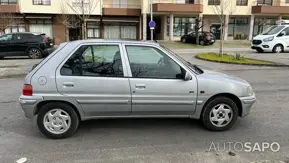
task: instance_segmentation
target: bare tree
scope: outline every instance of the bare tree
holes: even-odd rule
[[[87,35],[86,22],[94,11],[95,11],[97,6],[100,1],[101,0],[63,0],[62,9],[66,13],[70,13],[76,16],[76,18],[75,17],[71,16],[63,16],[66,18],[61,20],[63,21],[61,22],[69,22],[70,25],[74,25],[72,24],[77,23],[76,19],[79,19],[79,24],[81,24],[82,34],[82,39],[86,39]],[[71,23],[71,21],[74,22],[74,23]],[[65,14],[61,14],[64,15],[66,15]]]
[[[61,14],[57,15],[56,18],[57,22],[63,25],[67,28],[77,28],[81,27],[81,21],[76,15],[70,14],[69,13],[67,9],[63,4],[61,7]],[[68,36],[68,32],[69,31],[65,30],[65,35],[67,39]]]
[[[14,25],[17,25],[19,23],[18,20],[19,19],[16,19],[12,13],[0,13],[0,34],[4,34],[5,33],[5,29],[6,29]]]
[[[195,32],[197,37],[196,38],[196,42],[198,45],[199,41],[199,32],[202,28],[203,30],[204,23],[203,18],[199,16],[199,18],[198,16],[195,20]]]
[[[219,52],[219,56],[223,56],[223,49],[224,35],[224,31],[228,25],[229,22],[227,21],[226,16],[232,15],[236,10],[236,8],[234,8],[232,4],[232,0],[220,0],[220,2],[219,4],[211,5],[211,7],[213,11],[218,17],[220,21],[221,25],[220,34],[221,34],[220,39],[220,45]]]

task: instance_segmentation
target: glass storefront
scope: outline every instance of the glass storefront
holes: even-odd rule
[[[228,28],[228,35],[229,37],[233,37],[234,40],[244,40],[248,39],[249,31],[250,28],[249,23],[249,18],[230,18]]]
[[[255,18],[254,21],[254,23],[253,36],[255,36],[261,33],[270,27],[270,26],[275,25],[276,25],[276,21],[279,19],[276,18]]]
[[[189,33],[193,31],[194,31],[195,23],[195,18],[191,17],[174,17],[174,28],[173,35],[176,36],[181,36]],[[167,17],[167,36],[169,36],[170,22],[170,17]]]

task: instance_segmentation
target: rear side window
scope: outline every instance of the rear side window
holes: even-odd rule
[[[79,48],[66,62],[61,69],[61,75],[66,76],[88,76],[109,77],[123,77],[123,72],[121,56],[120,52],[119,47],[118,45],[84,45]]]

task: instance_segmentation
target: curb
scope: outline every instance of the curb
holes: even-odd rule
[[[218,61],[207,59],[202,58],[197,55],[196,54],[195,58],[206,61],[218,63],[224,63],[228,64],[241,65],[253,66],[257,66],[272,67],[289,67],[289,65],[281,64],[272,62],[270,63],[274,63],[272,65],[262,64],[256,64],[240,63],[235,63],[223,61]],[[251,58],[257,61],[258,61],[271,62],[269,61],[259,60],[257,59]]]

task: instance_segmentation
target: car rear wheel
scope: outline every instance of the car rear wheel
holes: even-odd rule
[[[79,119],[76,113],[72,107],[64,103],[54,102],[53,103],[49,103],[45,105],[41,108],[37,118],[37,124],[40,131],[46,136],[53,139],[60,139],[68,137],[73,135],[77,129],[79,124]]]
[[[282,45],[278,44],[279,45],[275,45],[273,49],[274,54],[275,53],[279,53],[283,52],[283,48],[284,49]]]
[[[31,48],[28,50],[28,54],[29,58],[34,59],[38,59],[42,58],[42,54],[41,50],[40,50],[37,48]]]
[[[235,102],[229,98],[227,97],[215,97],[214,99],[210,100],[208,104],[205,107],[202,115],[202,119],[203,123],[208,130],[213,131],[224,131],[230,129],[235,123],[238,118],[238,108]]]
[[[182,41],[184,43],[188,42],[187,41],[186,38],[182,38],[181,42]]]

